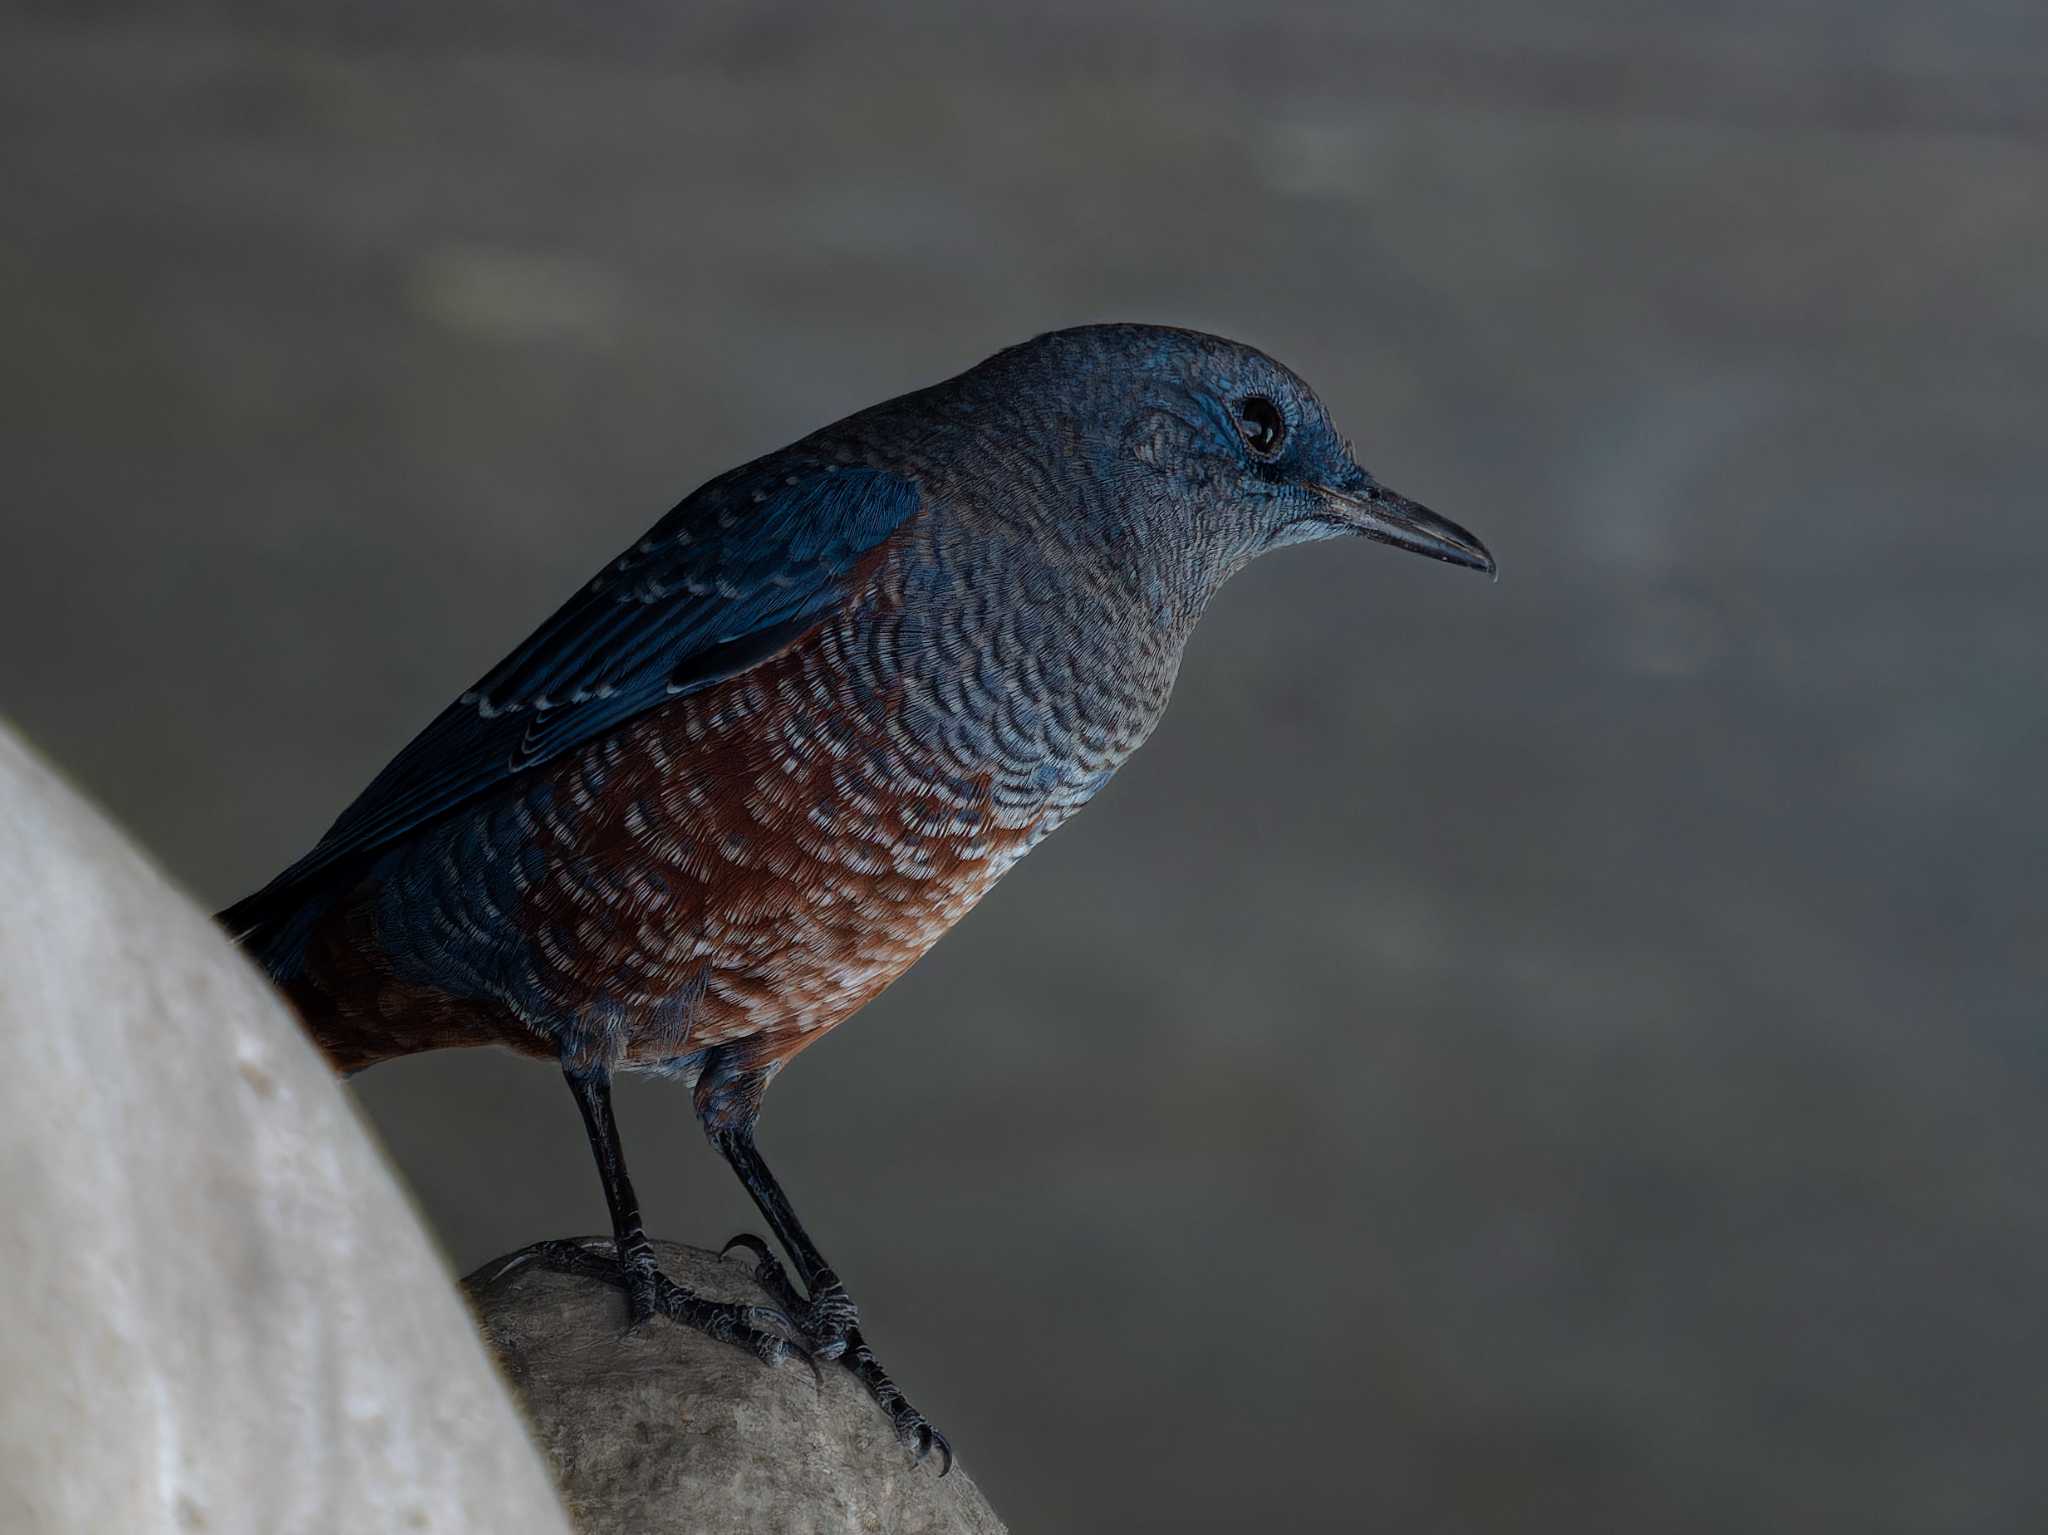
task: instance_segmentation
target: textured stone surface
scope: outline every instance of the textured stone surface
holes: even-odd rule
[[[566,1499],[584,1535],[647,1530],[821,1532],[999,1532],[1005,1528],[959,1464],[942,1480],[936,1458],[920,1466],[852,1376],[835,1363],[822,1363],[816,1376],[800,1362],[770,1369],[730,1346],[660,1320],[628,1334],[621,1292],[586,1279],[500,1259],[464,1281],[507,1376],[526,1402],[538,1439],[555,1462]],[[672,1278],[716,1299],[767,1304],[747,1261],[660,1242],[661,1265]]]
[[[567,1535],[549,1480],[453,1289],[450,1275],[342,1091],[278,1000],[207,919],[104,821],[0,730],[0,1268],[6,1304],[0,1335],[0,1529],[11,1535],[79,1535],[167,1530],[225,1532],[489,1531],[493,1535]]]

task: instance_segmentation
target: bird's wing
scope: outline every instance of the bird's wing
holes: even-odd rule
[[[908,479],[883,471],[797,460],[786,452],[722,476],[687,498],[414,739],[345,811],[311,853],[222,919],[233,928],[237,911],[258,909],[264,897],[391,842],[463,803],[663,702],[751,668],[786,649],[844,595],[853,570],[919,507],[919,491]]]

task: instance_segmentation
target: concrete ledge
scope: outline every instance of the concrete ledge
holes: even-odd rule
[[[439,1255],[342,1090],[282,1004],[197,907],[2,727],[0,731],[0,1267],[7,1311],[0,1333],[0,1529],[15,1535],[164,1531],[423,1531],[566,1535],[569,1527],[516,1407],[494,1371]]]

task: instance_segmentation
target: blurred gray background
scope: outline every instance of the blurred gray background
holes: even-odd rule
[[[1367,546],[1326,545],[1263,561],[1213,608],[1153,746],[904,981],[803,1059],[771,1093],[762,1138],[894,1368],[1019,1530],[1237,1529],[2014,1531],[2047,1526],[2048,1030],[2043,1029],[2048,519],[2048,12],[2037,6],[1876,3],[1050,6],[974,21],[933,0],[864,18],[783,6],[16,8],[0,48],[5,530],[0,576],[0,705],[209,904],[239,896],[299,853],[409,735],[677,497],[714,472],[1045,328],[1108,317],[1192,324],[1261,344],[1310,378],[1383,479],[1480,531],[1503,561],[1500,585]],[[459,1266],[605,1220],[576,1112],[553,1072],[490,1053],[385,1066],[359,1092]],[[672,1088],[623,1093],[625,1136],[658,1234],[712,1244],[756,1219]]]

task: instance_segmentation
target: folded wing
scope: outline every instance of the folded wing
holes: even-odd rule
[[[883,471],[824,464],[780,454],[719,477],[685,500],[415,738],[347,809],[310,853],[268,886],[222,914],[221,921],[238,934],[255,925],[295,888],[367,855],[514,777],[672,698],[758,665],[790,646],[847,596],[855,569],[917,510],[920,495],[913,482]]]

